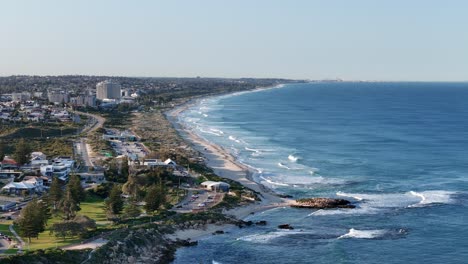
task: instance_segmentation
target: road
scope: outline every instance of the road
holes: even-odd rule
[[[89,169],[89,167],[93,167],[94,165],[90,159],[89,157],[88,150],[86,143],[86,138],[81,138],[80,141],[80,148],[82,157],[85,163],[85,167],[86,165]]]
[[[86,125],[80,133],[87,134],[87,135],[95,131],[100,128],[102,128],[105,122],[105,118],[101,116],[84,112],[78,111],[73,111],[77,114],[88,116],[90,119],[91,124]],[[85,137],[80,139],[80,142],[76,142],[76,148],[80,153],[87,168],[94,167],[94,165],[89,156],[89,150],[86,143],[87,138]]]
[[[93,120],[94,120],[94,122],[93,124],[89,126],[87,125],[82,131],[82,133],[87,133],[85,134],[91,133],[104,126],[105,118],[101,116],[84,112],[78,111],[73,111],[78,114],[87,116]]]

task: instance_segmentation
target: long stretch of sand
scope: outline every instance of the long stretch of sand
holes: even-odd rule
[[[252,174],[248,167],[240,163],[222,147],[207,141],[188,129],[181,126],[177,121],[178,115],[193,105],[193,102],[188,102],[166,113],[169,120],[184,138],[192,144],[194,148],[204,156],[207,165],[213,169],[218,176],[236,181],[260,194],[261,201],[244,206],[237,207],[225,212],[225,214],[234,216],[239,219],[243,219],[252,214],[278,207],[286,206],[294,202],[290,199],[286,199],[280,197],[270,189],[254,181],[251,176]],[[205,233],[203,230],[195,231],[184,230],[175,232],[174,238],[182,239],[187,238],[187,233],[194,237],[189,236],[192,240],[213,233],[210,227]]]

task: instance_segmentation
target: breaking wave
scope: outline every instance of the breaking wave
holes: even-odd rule
[[[280,162],[278,164],[279,167],[284,168],[288,170],[292,169],[291,168]]]
[[[386,230],[359,230],[352,228],[351,228],[348,233],[338,237],[338,239],[351,238],[370,239],[372,239],[384,236],[387,232]]]
[[[452,195],[456,194],[455,192],[445,191],[428,191],[420,192],[410,191],[409,194],[410,194],[421,199],[421,201],[415,204],[412,204],[408,206],[411,207],[420,207],[437,204],[449,204],[453,202]]]
[[[241,143],[241,141],[237,139],[237,138],[233,136],[232,136],[227,137],[232,141],[236,142],[237,143]]]
[[[238,238],[236,239],[238,240],[256,243],[267,243],[274,239],[290,235],[301,234],[307,234],[307,232],[301,231],[291,231],[285,230],[283,231],[278,231],[261,234],[257,234],[249,235]]]
[[[262,176],[260,176],[261,179],[268,183],[272,185],[283,186],[289,186],[289,184],[278,182],[273,181]]]
[[[288,156],[288,159],[292,162],[297,162],[300,158],[301,157],[297,157],[292,154]]]

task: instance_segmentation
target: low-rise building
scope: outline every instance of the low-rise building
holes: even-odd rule
[[[1,169],[4,170],[15,170],[19,169],[19,165],[15,160],[8,156],[5,156],[3,160],[0,164],[1,164]]]
[[[229,192],[230,186],[228,183],[223,182],[219,181],[220,182],[214,181],[206,181],[200,184],[205,189],[211,191],[216,191]]]
[[[12,194],[20,195],[23,191],[28,191],[30,195],[31,194],[39,192],[39,193],[43,191],[44,189],[44,185],[42,177],[28,176],[22,181],[20,182],[11,182],[2,187],[2,191]]]

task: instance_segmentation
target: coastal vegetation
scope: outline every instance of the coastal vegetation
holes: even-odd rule
[[[24,238],[28,238],[27,253],[20,257],[16,256],[5,259],[6,263],[41,263],[46,258],[53,259],[57,263],[64,263],[67,257],[67,263],[81,263],[86,257],[90,256],[90,263],[112,263],[130,257],[137,259],[143,256],[149,256],[152,260],[158,259],[160,264],[171,260],[176,248],[187,243],[170,241],[164,236],[178,229],[200,228],[208,224],[239,223],[238,220],[225,216],[221,211],[259,199],[258,194],[235,181],[219,177],[206,165],[202,156],[184,141],[166,117],[164,112],[195,97],[249,89],[277,84],[279,80],[267,79],[263,80],[195,79],[170,79],[172,85],[164,86],[169,80],[147,80],[141,83],[162,83],[162,85],[143,89],[135,105],[124,104],[109,111],[88,109],[89,113],[97,114],[105,118],[104,128],[100,128],[88,134],[83,134],[96,154],[104,157],[103,162],[95,161],[98,165],[103,165],[105,182],[92,186],[85,191],[78,176],[72,174],[67,184],[53,179],[48,193],[25,207],[14,226]],[[15,153],[15,157],[22,162],[28,160],[28,151],[39,150],[49,156],[72,155],[72,140],[77,140],[77,133],[89,118],[83,116],[81,123],[55,124],[47,128],[37,124],[29,124],[29,127],[2,127],[0,141],[2,153]],[[179,165],[188,169],[192,177],[175,176],[172,168],[144,168],[134,164],[130,167],[127,158],[115,158],[116,154],[109,142],[103,139],[102,134],[109,128],[132,131],[141,141],[149,152],[146,158],[171,159]],[[215,207],[196,213],[178,213],[169,210],[181,201],[187,191],[180,188],[182,184],[199,183],[206,180],[229,182],[231,191]],[[107,244],[90,255],[87,250],[71,253],[57,249],[51,249],[75,244],[87,238],[95,238],[99,236],[110,240]],[[17,137],[17,131],[25,132],[25,139],[14,143],[8,140],[10,136]],[[138,251],[130,248],[135,245],[139,246]],[[109,257],[109,248],[113,252]],[[30,261],[34,255],[35,261]],[[124,241],[123,245],[117,241]],[[44,217],[35,217],[40,214]]]

